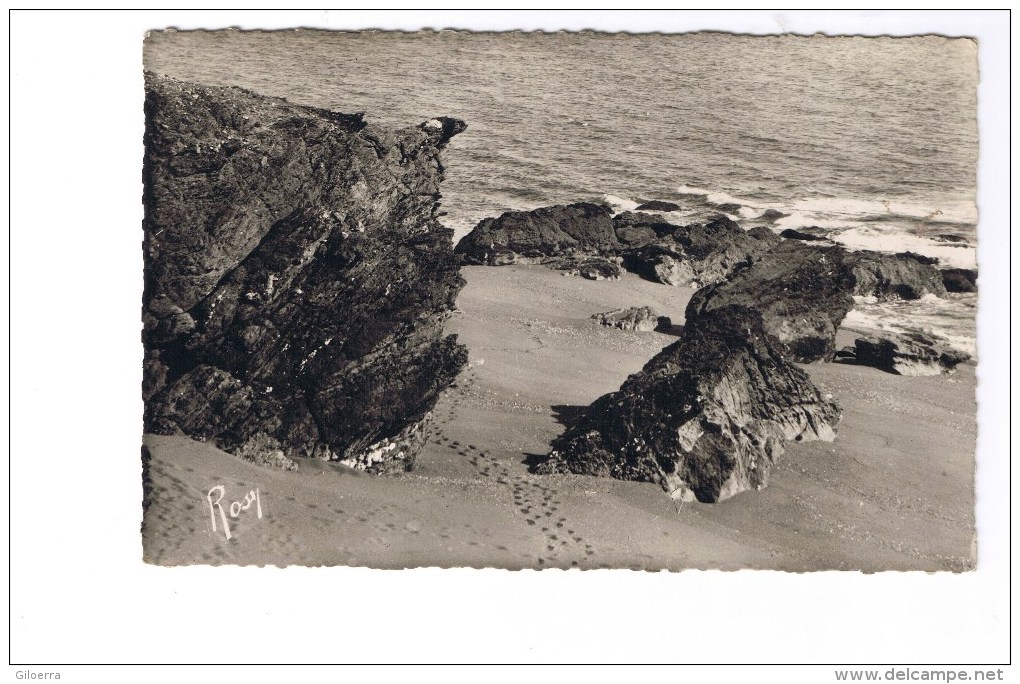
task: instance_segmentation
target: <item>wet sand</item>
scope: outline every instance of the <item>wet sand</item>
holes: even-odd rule
[[[684,309],[693,291],[649,283],[627,273],[620,281],[586,281],[537,266],[464,267],[466,283],[448,327],[470,349],[470,365],[435,407],[435,431],[414,472],[376,477],[333,464],[301,459],[298,473],[256,467],[211,446],[181,437],[145,436],[152,458],[153,496],[143,535],[144,558],[158,564],[352,565],[385,568],[418,567],[569,568],[851,570],[967,570],[974,564],[974,511],[975,380],[973,364],[964,364],[951,376],[907,378],[853,365],[821,363],[803,366],[815,381],[834,395],[845,410],[835,443],[791,443],[763,491],[743,493],[719,504],[675,504],[655,485],[571,475],[537,476],[528,473],[527,460],[547,452],[549,443],[577,410],[620,384],[676,336],[668,332],[629,332],[596,326],[589,316],[616,308],[646,305],[682,326]],[[224,536],[220,516],[214,532],[207,492],[218,484],[225,488],[224,509],[257,488],[262,519],[253,504],[230,520],[232,539]],[[837,345],[852,344],[854,332],[842,329]]]

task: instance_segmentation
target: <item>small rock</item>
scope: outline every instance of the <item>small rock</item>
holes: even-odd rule
[[[857,364],[872,366],[893,373],[906,376],[929,376],[952,372],[958,364],[969,359],[971,355],[950,347],[946,344],[919,333],[860,338],[854,340]]]
[[[656,200],[645,202],[636,207],[636,210],[641,211],[654,211],[669,212],[678,211],[681,209],[680,205],[672,202]]]

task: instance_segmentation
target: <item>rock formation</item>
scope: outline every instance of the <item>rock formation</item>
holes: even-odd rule
[[[780,237],[804,241],[827,241],[828,239],[824,236],[793,229],[785,229],[779,233]]]
[[[955,349],[931,337],[918,332],[901,334],[886,334],[880,337],[869,337],[855,339],[854,357],[857,364],[875,367],[889,372],[907,376],[929,376],[952,372],[958,364],[969,359],[969,354]]]
[[[768,472],[789,440],[832,439],[840,411],[829,395],[823,395],[793,363],[834,359],[836,332],[859,295],[913,300],[928,294],[944,296],[943,276],[932,259],[909,253],[852,252],[806,233],[784,230],[785,241],[763,225],[746,232],[724,215],[705,223],[678,227],[650,214],[624,212],[612,219],[624,267],[648,279],[672,285],[705,285],[690,300],[680,341],[664,350],[615,392],[597,399],[552,445],[552,450],[537,472],[568,472],[658,482],[676,498],[713,502],[766,484]],[[950,350],[913,337],[895,343],[858,341],[856,352],[839,354],[900,372],[920,373],[951,367],[963,359]],[[612,325],[621,311],[595,317]],[[778,220],[778,211],[761,217]]]
[[[782,241],[768,228],[760,227],[745,231],[735,222],[724,216],[719,216],[704,224],[693,224],[674,231],[670,237],[683,248],[683,253],[690,263],[695,275],[692,285],[701,286],[723,281],[740,269],[749,266]]]
[[[809,246],[796,241],[785,241],[773,249],[765,253],[749,267],[738,271],[727,281],[699,290],[689,302],[686,312],[686,326],[697,326],[701,318],[712,311],[737,305],[759,311],[764,331],[787,359],[803,362],[831,359],[835,352],[835,332],[853,305],[854,276],[844,261],[846,254],[841,248]]]
[[[840,412],[835,403],[812,384],[805,373],[787,361],[785,352],[766,331],[760,313],[742,306],[729,306],[707,312],[695,325],[687,325],[679,341],[667,347],[624,383],[619,391],[599,398],[572,427],[552,443],[552,452],[536,470],[546,473],[567,472],[657,482],[676,499],[716,502],[744,490],[764,487],[770,468],[784,450],[785,440],[833,439]]]
[[[387,461],[407,465],[437,396],[466,364],[466,349],[441,330],[463,283],[450,244],[452,233],[437,220],[442,148],[466,126],[455,119],[439,118],[395,132],[367,124],[361,116],[305,107],[235,88],[206,87],[147,74],[145,107],[144,226],[145,285],[143,307],[145,428],[152,432],[181,431],[252,459],[281,461],[277,452],[363,463],[366,455],[384,449]]]
[[[970,293],[977,292],[977,270],[958,268],[948,268],[941,271],[942,279],[943,284],[947,292],[962,293]]]
[[[854,294],[887,299],[895,298],[913,300],[930,293],[943,298],[946,293],[942,275],[936,267],[937,260],[908,252],[892,254],[869,251],[848,252],[846,260],[855,275]]]
[[[643,203],[636,207],[636,211],[652,211],[671,212],[678,211],[681,209],[680,205],[672,202],[657,200],[652,200]]]
[[[765,228],[745,231],[725,216],[718,216],[707,223],[679,226],[663,220],[660,216],[638,212],[624,212],[612,218],[609,206],[587,203],[542,208],[527,212],[508,212],[497,218],[483,219],[457,246],[456,251],[468,264],[501,265],[517,263],[541,264],[598,279],[619,276],[619,264],[649,280],[671,285],[696,287],[721,280],[779,242],[779,238]]]
[[[597,254],[614,252],[618,244],[613,227],[611,209],[606,205],[582,202],[576,204],[547,207],[525,212],[507,212],[496,218],[485,218],[457,244],[456,253],[463,255],[465,262],[469,264],[494,265],[525,262],[539,262],[544,258],[572,253]]]
[[[603,326],[617,328],[622,330],[647,332],[659,329],[670,329],[672,325],[671,318],[656,315],[649,306],[618,309],[592,315],[591,319]]]

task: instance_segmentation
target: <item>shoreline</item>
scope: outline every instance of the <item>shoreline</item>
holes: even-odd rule
[[[613,390],[676,336],[656,332],[630,332],[596,326],[588,319],[592,313],[643,304],[679,324],[693,290],[658,285],[627,274],[618,281],[592,281],[565,276],[541,266],[462,267],[467,283],[445,328],[470,349],[469,367],[436,404],[434,432],[411,473],[373,477],[331,463],[301,459],[297,474],[258,468],[212,447],[181,437],[145,437],[153,456],[154,503],[146,518],[145,559],[160,564],[352,565],[385,568],[420,567],[566,568],[844,570],[966,570],[974,567],[974,504],[975,384],[973,363],[962,364],[953,375],[924,378],[895,376],[872,368],[834,363],[799,364],[818,385],[833,393],[845,412],[834,443],[790,443],[763,491],[745,492],[719,504],[684,504],[679,510],[657,485],[573,475],[531,475],[526,460],[544,454],[574,410]],[[202,493],[218,480],[231,481],[241,494],[258,484],[267,513],[230,543],[211,535]],[[841,328],[836,345],[852,344],[853,332]]]

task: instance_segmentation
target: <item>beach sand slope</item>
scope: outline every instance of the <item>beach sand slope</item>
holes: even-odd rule
[[[802,366],[845,409],[835,442],[789,443],[765,490],[743,493],[719,504],[674,504],[657,485],[571,475],[535,476],[526,463],[548,452],[549,443],[582,408],[619,385],[676,336],[674,332],[633,332],[597,326],[591,314],[644,304],[680,325],[692,290],[654,284],[628,274],[618,281],[587,281],[538,266],[463,267],[467,285],[458,298],[458,311],[446,326],[470,349],[470,365],[435,407],[435,431],[413,472],[377,477],[330,463],[300,459],[298,473],[254,466],[211,446],[182,437],[146,435],[153,494],[143,529],[143,558],[155,564],[355,565],[381,568],[440,567],[559,568],[854,570],[967,570],[974,565],[975,375],[970,362],[948,376],[909,378],[851,365],[819,363]],[[227,540],[217,507],[210,506],[209,490],[219,485],[232,536]],[[258,502],[229,518],[229,505],[257,489]],[[841,329],[836,348],[852,343],[855,333]]]

